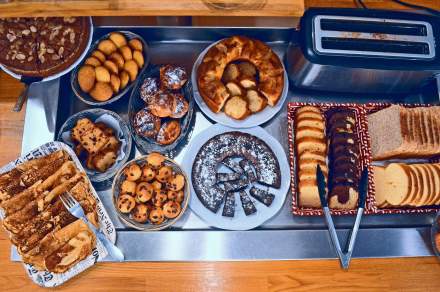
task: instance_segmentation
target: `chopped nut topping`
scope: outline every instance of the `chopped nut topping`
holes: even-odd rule
[[[19,52],[16,56],[16,59],[20,60],[24,60],[26,57],[24,54],[20,53]]]
[[[16,36],[14,34],[8,33],[6,36],[9,41],[12,42],[16,39]]]
[[[26,36],[30,34],[31,31],[28,29],[26,29],[22,31],[22,34]]]
[[[54,49],[50,48],[48,48],[47,51],[47,53],[52,54],[54,53]]]
[[[30,31],[35,33],[36,31],[37,33],[37,28],[35,26],[31,25],[30,27]]]

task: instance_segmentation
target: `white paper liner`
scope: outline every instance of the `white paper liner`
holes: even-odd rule
[[[224,126],[220,124],[215,124],[206,129],[195,137],[190,143],[182,162],[182,167],[189,177],[190,189],[191,193],[190,204],[190,209],[209,225],[215,227],[227,230],[248,230],[259,226],[277,214],[283,206],[290,187],[290,167],[284,150],[279,142],[260,127],[249,128],[240,130]],[[238,194],[235,195],[235,214],[233,218],[222,216],[223,204],[216,214],[207,209],[200,201],[192,185],[192,169],[195,158],[200,148],[211,138],[217,135],[231,131],[238,131],[251,134],[264,141],[272,150],[279,162],[281,177],[281,187],[278,189],[257,184],[254,185],[261,189],[266,190],[274,194],[275,198],[271,205],[268,207],[258,201],[250,195],[248,191],[249,187],[246,191],[254,204],[257,210],[254,214],[246,216],[241,205],[241,201]],[[220,167],[220,172],[226,170]]]
[[[32,265],[23,263],[30,278],[37,284],[43,287],[54,287],[62,284],[93,265],[107,256],[108,252],[100,241],[96,239],[96,247],[93,249],[91,254],[86,258],[72,267],[66,273],[54,273],[47,271],[37,271]],[[74,153],[66,144],[59,142],[49,142],[25,154],[1,168],[0,169],[0,174],[2,174],[13,169],[18,165],[26,161],[36,158],[42,157],[59,150],[64,150],[69,154],[79,170],[79,171],[84,172],[83,167]],[[97,212],[100,228],[107,237],[114,243],[116,240],[116,230],[109,216],[90,181],[88,181],[91,190],[97,202]],[[0,211],[0,217],[3,221],[4,218],[4,212]]]
[[[116,138],[122,143],[119,149],[115,163],[108,169],[105,171],[107,172],[115,170],[114,168],[117,167],[117,164],[124,159],[126,153],[123,151],[126,147],[127,143],[122,130],[118,121],[112,116],[108,114],[104,114],[91,121],[95,123],[101,122],[105,124],[114,130]],[[61,138],[64,143],[68,145],[74,150],[75,144],[71,137],[71,128],[61,134]],[[92,176],[98,175],[103,173],[88,168],[83,165],[87,175]],[[85,160],[80,162],[85,163]]]

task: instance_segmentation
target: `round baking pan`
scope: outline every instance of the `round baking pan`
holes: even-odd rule
[[[190,195],[189,186],[189,182],[188,178],[186,174],[180,166],[173,160],[169,158],[165,157],[164,164],[172,167],[174,171],[178,174],[182,174],[185,178],[184,195],[184,199],[181,204],[181,211],[179,215],[175,218],[166,220],[160,224],[155,225],[150,223],[139,223],[135,221],[130,218],[129,214],[125,214],[119,211],[117,207],[117,201],[119,196],[120,188],[122,183],[126,177],[124,171],[127,167],[134,163],[142,166],[146,164],[146,159],[148,155],[144,155],[133,160],[125,164],[118,172],[115,177],[113,181],[112,187],[113,205],[121,221],[126,225],[132,228],[143,231],[156,231],[164,229],[169,227],[176,223],[180,219],[187,209],[189,203]]]
[[[136,145],[141,153],[145,154],[153,152],[159,152],[165,154],[171,158],[177,156],[178,154],[189,141],[195,120],[194,117],[194,102],[192,94],[192,86],[190,81],[188,80],[181,90],[185,98],[188,102],[189,106],[188,112],[184,117],[180,119],[181,132],[179,137],[172,143],[168,145],[162,145],[158,143],[153,139],[151,139],[138,135],[133,126],[133,118],[138,111],[145,107],[145,102],[140,97],[140,88],[145,78],[151,77],[155,77],[159,78],[159,72],[161,65],[151,65],[138,80],[134,88],[130,97],[128,112],[130,130],[132,134]]]
[[[193,66],[191,75],[191,79],[193,86],[193,92],[196,103],[204,114],[210,119],[216,122],[232,128],[249,128],[261,125],[271,119],[282,109],[288,94],[289,84],[288,77],[281,57],[278,56],[283,67],[284,75],[284,84],[282,93],[276,105],[272,107],[268,105],[260,112],[254,113],[242,120],[237,120],[227,116],[222,110],[218,113],[213,112],[206,104],[199,92],[197,82],[197,75],[198,69],[204,57],[210,48],[216,45],[224,39],[222,39],[209,45],[198,57]]]
[[[144,66],[139,70],[138,75],[134,81],[129,83],[126,87],[117,94],[111,97],[109,100],[101,102],[94,99],[87,93],[81,90],[78,81],[77,76],[79,68],[85,63],[83,61],[75,67],[71,74],[71,86],[74,93],[81,101],[89,105],[96,106],[101,106],[110,104],[118,100],[124,96],[129,90],[133,88],[137,81],[148,66],[149,62],[149,49],[147,44],[144,39],[140,36],[132,32],[128,31],[113,31],[121,33],[129,40],[136,38],[142,41],[143,46]],[[98,45],[102,40],[109,39],[110,32],[99,39],[95,41],[91,47],[87,52],[90,53],[97,49]]]
[[[57,136],[57,140],[66,143],[61,135],[65,132],[71,131],[75,127],[76,123],[79,119],[86,118],[90,119],[93,122],[100,117],[104,115],[108,115],[112,117],[117,122],[123,137],[125,140],[125,145],[123,149],[119,149],[124,153],[123,157],[103,173],[88,169],[84,160],[80,159],[81,162],[90,180],[97,183],[102,182],[109,180],[114,177],[120,168],[126,163],[129,158],[132,146],[132,138],[128,127],[124,120],[120,116],[114,112],[98,108],[96,109],[90,109],[79,112],[73,115],[67,119],[61,127],[59,131]],[[114,131],[117,130],[112,127]]]
[[[62,71],[58,73],[45,77],[31,77],[22,75],[15,73],[7,67],[1,64],[0,63],[0,68],[5,72],[11,76],[21,81],[25,86],[20,95],[16,105],[14,107],[14,111],[20,111],[23,104],[27,98],[27,93],[30,85],[33,83],[49,81],[59,78],[64,75],[68,73],[73,69],[83,60],[90,48],[93,37],[93,23],[91,17],[87,17],[89,21],[90,25],[89,38],[86,46],[84,50],[78,59],[68,67]]]

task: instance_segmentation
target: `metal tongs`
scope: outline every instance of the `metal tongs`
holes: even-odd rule
[[[348,269],[350,262],[356,239],[364,209],[365,203],[368,184],[368,171],[366,167],[362,172],[361,177],[359,185],[359,200],[357,213],[354,225],[351,231],[348,248],[346,252],[342,251],[335,227],[332,219],[328,205],[326,191],[326,183],[325,178],[319,165],[317,167],[317,176],[318,188],[321,204],[323,209],[331,240],[334,248],[340,260],[341,265],[343,269]]]

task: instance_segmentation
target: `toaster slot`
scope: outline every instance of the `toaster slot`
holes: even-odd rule
[[[414,24],[391,22],[365,21],[344,20],[330,19],[322,19],[320,23],[322,30],[327,31],[345,31],[354,32],[375,33],[400,35],[423,36],[427,35],[426,25]]]
[[[322,49],[335,50],[357,51],[370,52],[376,52],[393,53],[408,54],[429,55],[430,52],[428,44],[420,42],[414,42],[379,40],[364,39],[346,38],[339,38],[324,37],[322,40]]]

